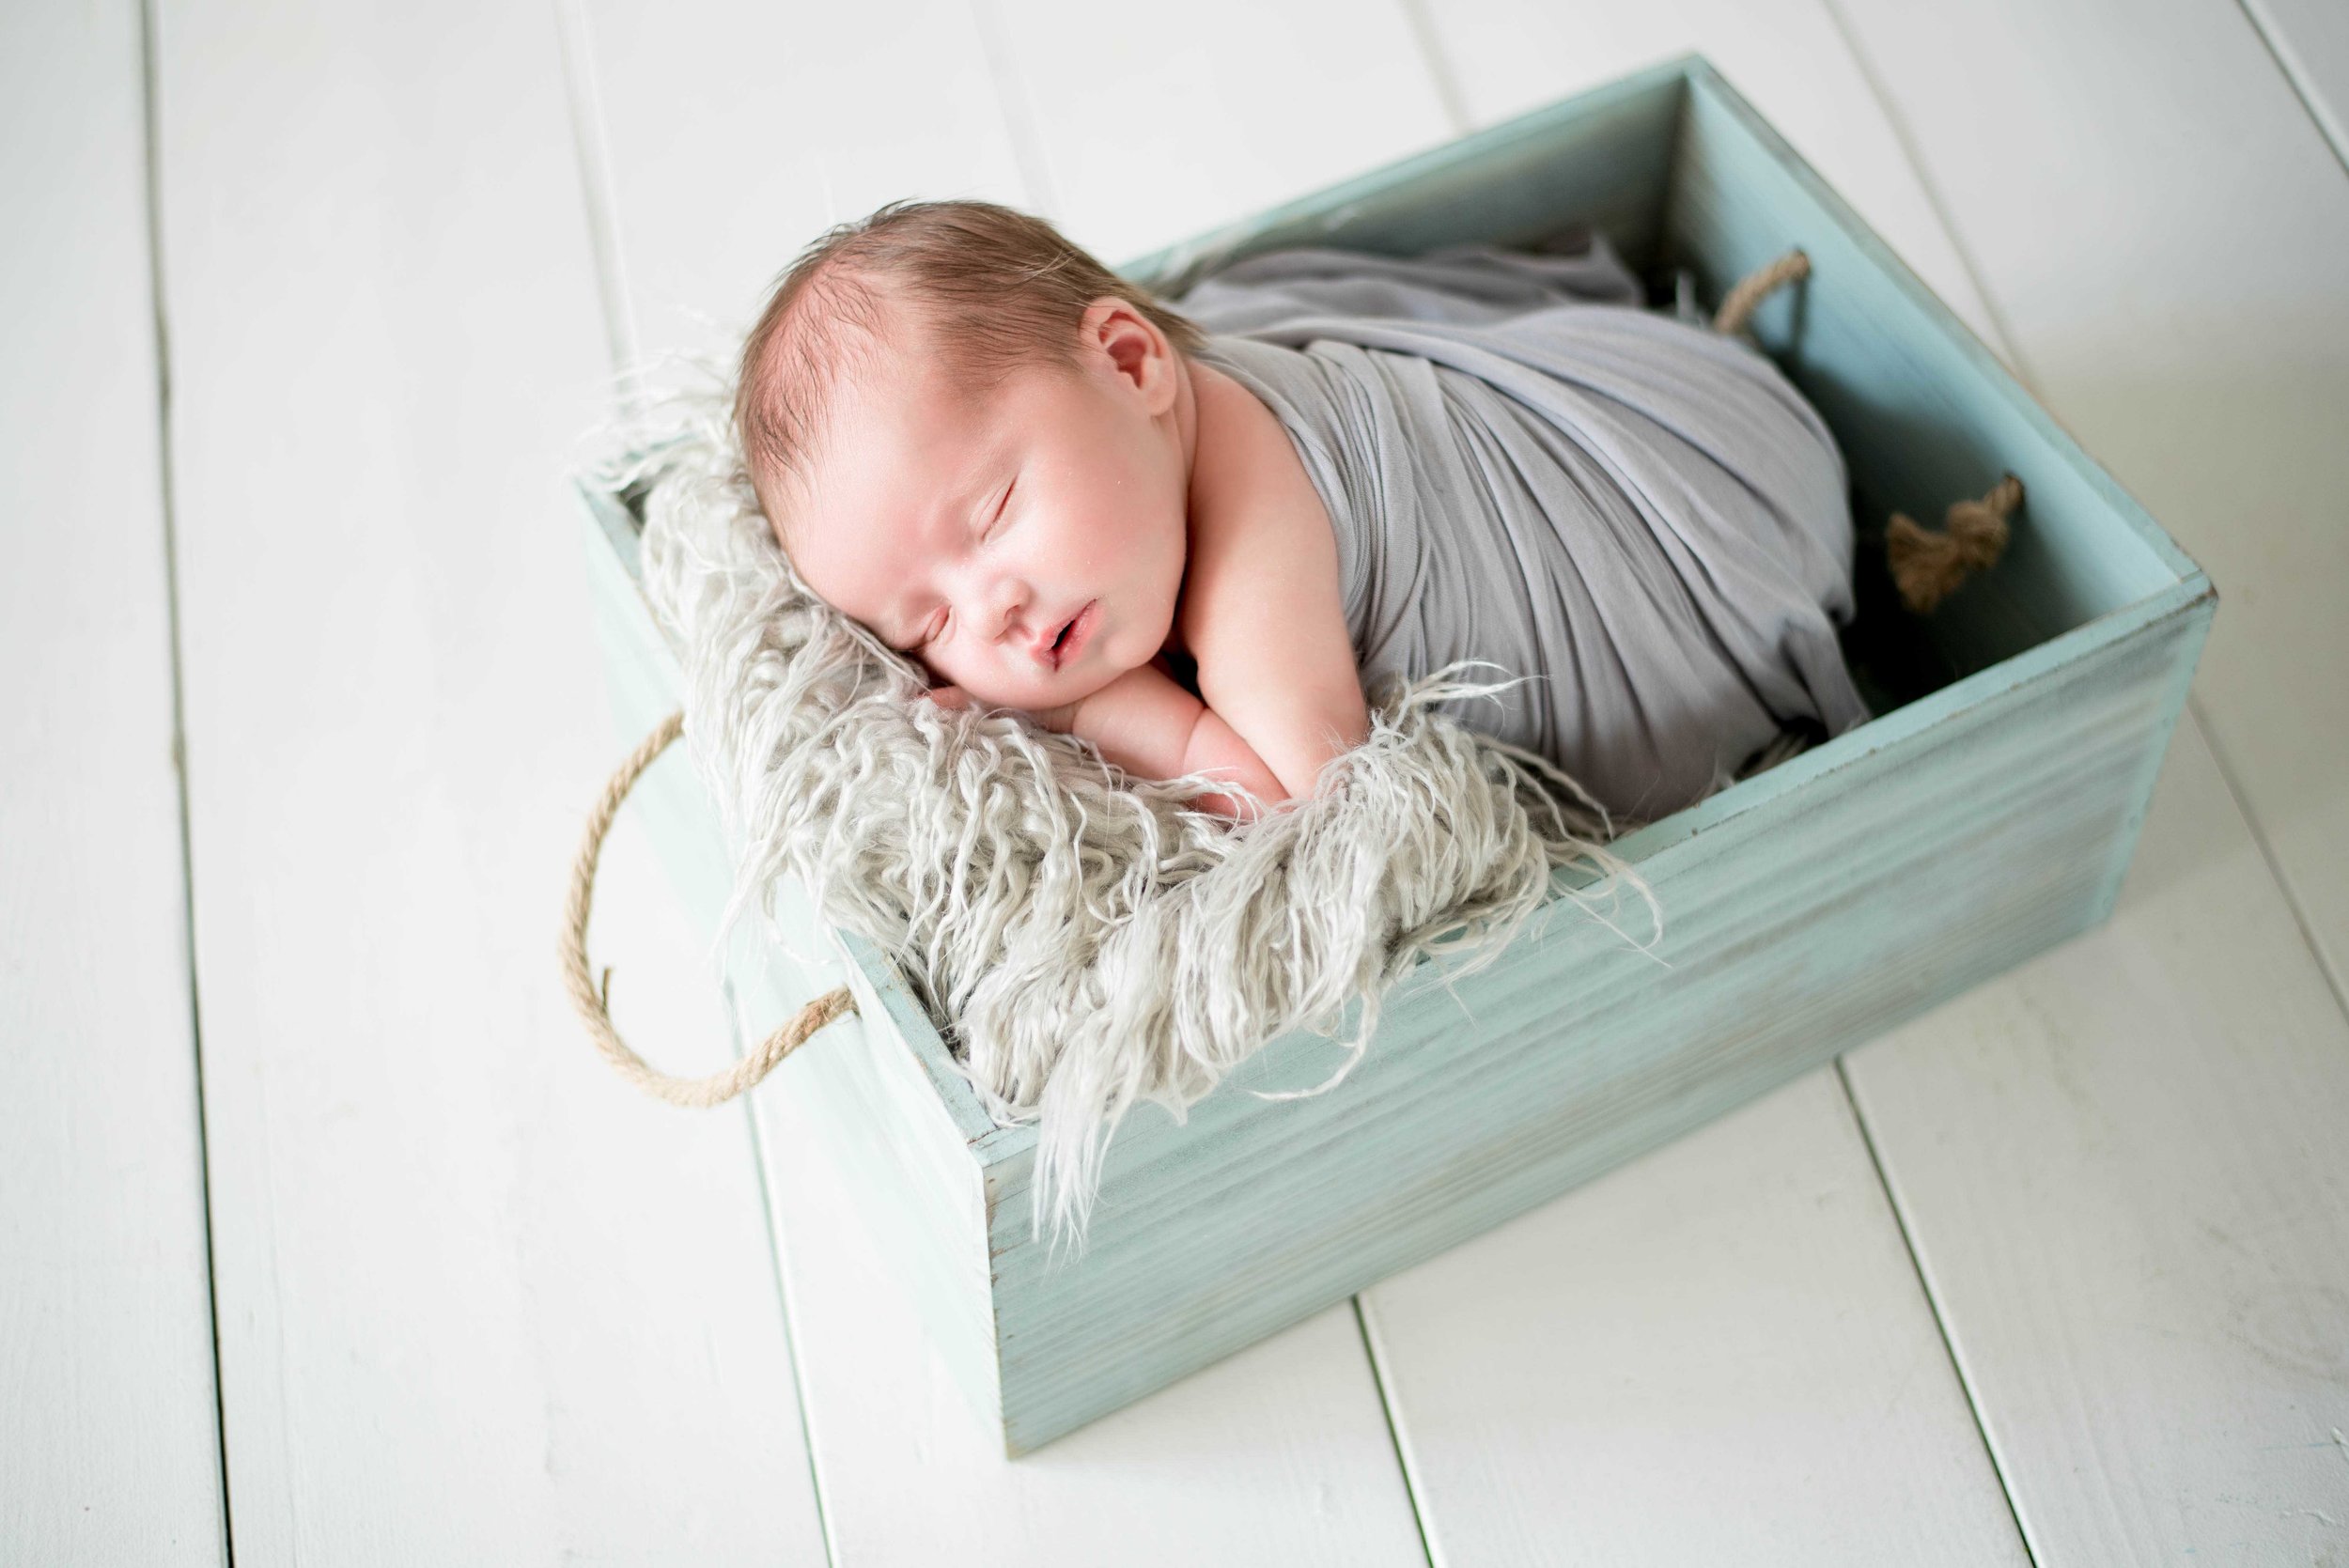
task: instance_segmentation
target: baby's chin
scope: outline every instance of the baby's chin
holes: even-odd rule
[[[1097,692],[1128,672],[1114,666],[1072,673],[1066,683],[1055,683],[1048,692],[1002,691],[985,691],[967,685],[964,689],[972,699],[988,706],[1035,712],[1078,702]]]

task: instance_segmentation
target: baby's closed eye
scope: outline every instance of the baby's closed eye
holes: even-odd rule
[[[892,641],[887,633],[880,633],[884,642],[894,651],[910,658],[917,657],[919,650],[943,640],[952,623],[953,610],[952,605],[942,603],[914,634],[901,644]],[[982,545],[991,543],[1007,525],[1011,496],[1017,488],[1019,475],[1014,474],[998,493],[992,508],[983,508],[981,514],[985,520],[978,528],[977,542]]]

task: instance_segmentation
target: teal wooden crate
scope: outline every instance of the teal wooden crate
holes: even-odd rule
[[[1339,1087],[1318,1097],[1269,1102],[1250,1091],[1317,1084],[1339,1059],[1331,1042],[1299,1035],[1275,1041],[1182,1122],[1140,1107],[1112,1143],[1086,1249],[1052,1259],[1028,1234],[1033,1130],[994,1126],[950,1064],[947,1042],[883,956],[786,894],[776,914],[786,940],[842,957],[859,1010],[801,1049],[763,1093],[802,1095],[945,1360],[1015,1454],[1048,1441],[1679,1134],[2102,920],[2110,909],[2217,601],[2207,578],[1707,63],[1689,55],[1130,264],[1126,273],[1171,291],[1219,260],[1282,244],[1320,241],[1402,254],[1470,240],[1526,245],[1581,225],[1600,228],[1660,292],[1685,269],[1704,303],[1791,246],[1809,253],[1812,276],[1762,305],[1753,333],[1828,419],[1846,455],[1860,527],[1860,614],[1846,649],[1879,718],[1617,843],[1661,899],[1667,925],[1652,958],[1555,896],[1493,966],[1446,989],[1424,964],[1398,986],[1367,1057]],[[1877,541],[1892,509],[1929,520],[2011,471],[2028,494],[2006,560],[1921,621],[1894,605]],[[586,541],[620,733],[631,741],[677,706],[683,683],[636,584],[637,521],[616,499],[589,493]],[[710,804],[683,768],[657,770],[635,796],[688,901],[715,927],[731,864]],[[726,956],[748,1025],[771,1028],[817,989],[773,943],[741,933]]]

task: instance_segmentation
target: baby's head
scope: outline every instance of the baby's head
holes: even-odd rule
[[[1194,419],[1186,353],[1202,341],[1197,328],[1106,270],[1042,221],[989,203],[896,203],[819,238],[784,274],[744,347],[734,416],[760,505],[808,587],[931,673],[986,703],[1037,711],[1075,701],[1152,659],[1167,640],[1186,563]]]

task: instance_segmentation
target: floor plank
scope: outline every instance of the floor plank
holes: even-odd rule
[[[1032,143],[1049,179],[1036,203],[1078,241],[1112,266],[1445,141],[1456,134],[1402,4],[1351,5],[1340,0],[1206,0],[1187,8],[1177,27],[1156,8],[1032,2],[1003,6],[998,64],[1014,129]]]
[[[2242,10],[2226,0],[2073,0],[2060,8],[2006,0],[1946,16],[1880,0],[1837,0],[1975,264],[2036,394],[2209,572],[2222,598],[2196,683],[2196,701],[2214,748],[2301,912],[2338,993],[2349,973],[2349,683],[2311,675],[2349,669],[2349,622],[2336,603],[2349,574],[2349,530],[2338,525],[2349,474],[2341,411],[2349,407],[2349,180]]]
[[[228,1468],[238,1562],[813,1561],[822,1548],[746,1116],[688,1117],[646,1100],[596,1060],[558,985],[552,950],[563,889],[583,811],[621,749],[607,719],[567,475],[578,433],[606,412],[605,358],[551,12],[537,4],[325,9],[257,3],[164,6],[160,23],[164,249],[173,349],[197,965],[203,1003]],[[661,912],[650,857],[615,850],[595,938],[600,956],[691,942]],[[618,960],[623,1028],[682,1012],[651,966]]]
[[[2173,745],[2118,913],[2108,925],[1846,1058],[1849,1078],[2040,1564],[2330,1562],[2349,1554],[2349,1175],[2337,1157],[2349,1090],[2349,1032],[2194,726]]]
[[[1756,1563],[2026,1563],[2021,1540],[1834,1068],[1828,1066],[1506,1226],[1365,1292],[1362,1300],[1436,1561],[1441,1564],[1700,1561]]]
[[[1906,8],[1847,3],[1855,39],[1901,114],[2041,395],[2208,567],[2225,598],[2195,689],[2201,722],[2183,725],[2120,912],[2109,928],[1850,1059],[1850,1075],[2032,1545],[2043,1562],[2335,1560],[2348,1517],[2349,1196],[2330,1147],[2349,1099],[2339,968],[2349,927],[2349,786],[2341,782],[2349,697],[2304,671],[2342,667],[2349,646],[2327,596],[2349,562],[2349,540],[2327,524],[2345,470],[2336,411],[2349,401],[2338,257],[2349,233],[2349,186],[2243,14],[2223,4],[2121,8],[2083,0],[2060,11],[1999,5],[1952,29]],[[1994,70],[2010,85],[1993,116],[1948,87]]]
[[[2331,0],[2242,0],[2245,7],[2344,167],[2349,167],[2349,9]]]
[[[2217,4],[2153,20],[2091,5],[1928,19],[1911,8],[1861,5],[1854,27],[1892,129],[1875,133],[1819,83],[1829,50],[1808,8],[1786,6],[1699,42],[1980,332],[2054,395],[2054,406],[2211,567],[2236,608],[2232,666],[2207,657],[2199,691],[2213,727],[2250,740],[2286,874],[2326,912],[2339,906],[2330,800],[2341,797],[2339,696],[2331,689],[2286,710],[2292,668],[2341,666],[2336,618],[2318,613],[2341,541],[2310,524],[2341,458],[2309,424],[2343,401],[2327,318],[2339,314],[2337,181],[2232,8]],[[1947,1071],[1952,1026],[1913,1028],[1907,1051],[1880,1048],[1849,1060],[1887,1167],[1937,1172],[1937,1200],[1902,1205],[1921,1252],[1953,1255],[1930,1276],[2042,1561],[2170,1560],[2191,1542],[2207,1557],[2248,1538],[2271,1557],[2342,1514],[2318,1483],[2329,1425],[2309,1416],[2339,1385],[2324,1364],[2260,1376],[2233,1339],[2243,1316],[2223,1285],[2240,1262],[2220,1234],[2174,1234],[2188,1188],[2156,1173],[2177,1114],[2197,1102],[2232,1110],[2198,1133],[2194,1167],[2233,1196],[2292,1188],[2250,1272],[2274,1293],[2264,1310],[2349,1343],[2338,1283],[2338,1185],[2311,1169],[2302,1117],[2337,1120],[2349,1099],[2329,1064],[2340,1020],[2314,965],[2298,964],[2292,909],[2254,859],[2238,869],[2230,917],[2277,947],[2273,1072],[2236,1078],[2226,956],[2164,986],[2165,1006],[2112,1010],[2163,964],[2146,942],[2107,933],[2057,957],[2083,996],[2034,1034],[2042,1058]],[[1906,142],[1931,181],[1929,199],[1891,201],[1836,160]],[[2251,844],[2233,800],[2213,780],[2191,827],[2195,844]],[[2257,1486],[2238,1432],[2253,1430],[2298,1459]],[[2031,1151],[2016,1126],[2037,1128],[2056,1148],[2128,1149],[2117,1167]],[[1954,218],[1956,243],[1921,243],[1906,226],[1929,209]],[[1958,1006],[2014,1012],[2029,982],[1995,984]],[[2107,1236],[2163,1236],[2158,1262],[2112,1254]],[[2131,1019],[2136,1060],[2097,1044],[2118,1015]],[[2018,1312],[2011,1288],[2028,1272],[2048,1306]],[[2278,167],[2245,180],[2248,147],[2276,149]],[[1525,71],[1487,41],[1457,57]],[[2115,1108],[2094,1135],[2068,1124],[2097,1104]],[[2147,1057],[2163,1062],[2178,1092],[2145,1087]],[[1960,302],[1968,272],[1988,282],[1973,310]],[[2018,1166],[2060,1165],[2061,1178],[2018,1179]],[[2124,1312],[2160,1331],[2107,1334]],[[1879,1123],[1895,1081],[1907,1115]],[[2191,717],[2178,748],[2203,756]],[[2091,1063],[2067,1080],[2046,1058]],[[1604,30],[1564,19],[1579,42]],[[1889,70],[1878,37],[1898,42]]]
[[[659,6],[638,0],[577,0],[597,90],[581,107],[602,112],[601,125],[587,132],[604,149],[626,311],[639,357],[714,352],[728,364],[778,273],[826,228],[899,198],[978,197],[1021,205],[1027,194],[977,19],[966,0],[914,0],[892,8],[743,6],[714,0]]]
[[[1420,1537],[1353,1310],[1343,1304],[1016,1461],[1002,1457],[1000,1431],[977,1416],[925,1337],[922,1323],[857,1219],[857,1202],[831,1163],[786,1070],[756,1094],[802,1373],[803,1396],[838,1566],[951,1562],[980,1568],[1117,1563],[1122,1568],[1225,1563],[1259,1568],[1424,1564]],[[810,970],[800,1001],[838,982],[829,970]],[[753,1038],[768,1020],[745,1019],[743,1036]],[[858,1048],[851,1033],[836,1048]]]
[[[173,718],[157,364],[147,223],[142,51],[137,7],[39,2],[0,10],[0,209],[10,216],[0,257],[0,467],[10,478],[9,568],[0,579],[0,1557],[31,1564],[220,1563],[224,1546],[195,1051],[190,999]]]

